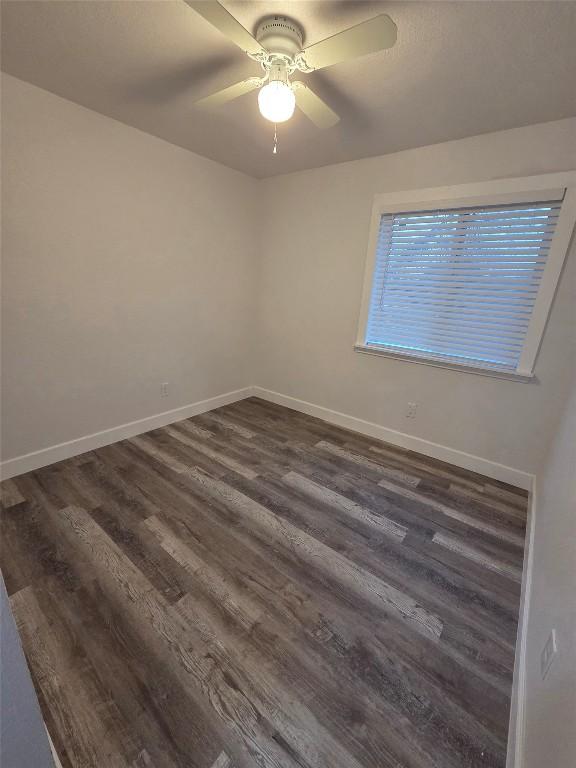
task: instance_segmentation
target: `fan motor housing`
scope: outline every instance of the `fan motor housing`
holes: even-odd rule
[[[256,39],[269,53],[292,57],[302,50],[303,42],[303,33],[299,26],[291,20],[283,16],[273,16],[265,19],[259,24],[256,33]]]

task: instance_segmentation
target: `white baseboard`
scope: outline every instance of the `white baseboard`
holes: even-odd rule
[[[515,486],[528,491],[532,487],[533,475],[517,469],[455,449],[401,432],[315,404],[256,386],[251,389],[255,396],[322,419],[328,422],[425,455]]]
[[[322,419],[328,422],[425,455],[527,490],[531,488],[533,478],[531,474],[473,455],[336,411],[260,387],[254,386],[233,391],[211,398],[82,437],[8,460],[0,463],[0,479],[7,479],[110,444],[208,411],[254,395],[270,401]]]
[[[52,759],[54,764],[54,768],[62,768],[62,765],[49,732],[45,724],[44,724],[48,738]]]
[[[523,768],[524,763],[525,719],[526,687],[526,655],[528,623],[533,571],[534,541],[535,522],[537,513],[537,504],[536,500],[537,488],[536,478],[534,476],[529,501],[525,543],[519,617],[516,644],[516,650],[509,722],[509,732],[506,768]]]
[[[254,392],[250,386],[214,397],[105,430],[62,443],[5,461],[0,464],[0,478],[4,480],[81,454],[194,416],[251,396]]]

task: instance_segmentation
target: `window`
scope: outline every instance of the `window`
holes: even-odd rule
[[[558,174],[523,180],[512,180],[422,192],[379,196],[375,202],[368,264],[357,350],[515,378],[530,378],[555,289],[574,224],[575,212],[574,190],[567,183],[552,189],[550,181],[574,182],[573,174]]]

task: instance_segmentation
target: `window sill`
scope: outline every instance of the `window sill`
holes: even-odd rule
[[[521,382],[530,382],[535,380],[534,374],[523,374],[515,372],[500,371],[493,369],[439,360],[394,351],[369,345],[358,343],[354,345],[354,350],[359,353],[380,356],[408,362],[422,364],[472,374],[480,375],[495,378]]]

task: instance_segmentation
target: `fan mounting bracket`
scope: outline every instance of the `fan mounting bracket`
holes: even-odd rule
[[[300,27],[293,21],[285,16],[275,15],[262,20],[258,26],[256,32],[256,39],[268,53],[272,59],[274,57],[293,59],[302,49],[303,43],[303,33]]]

